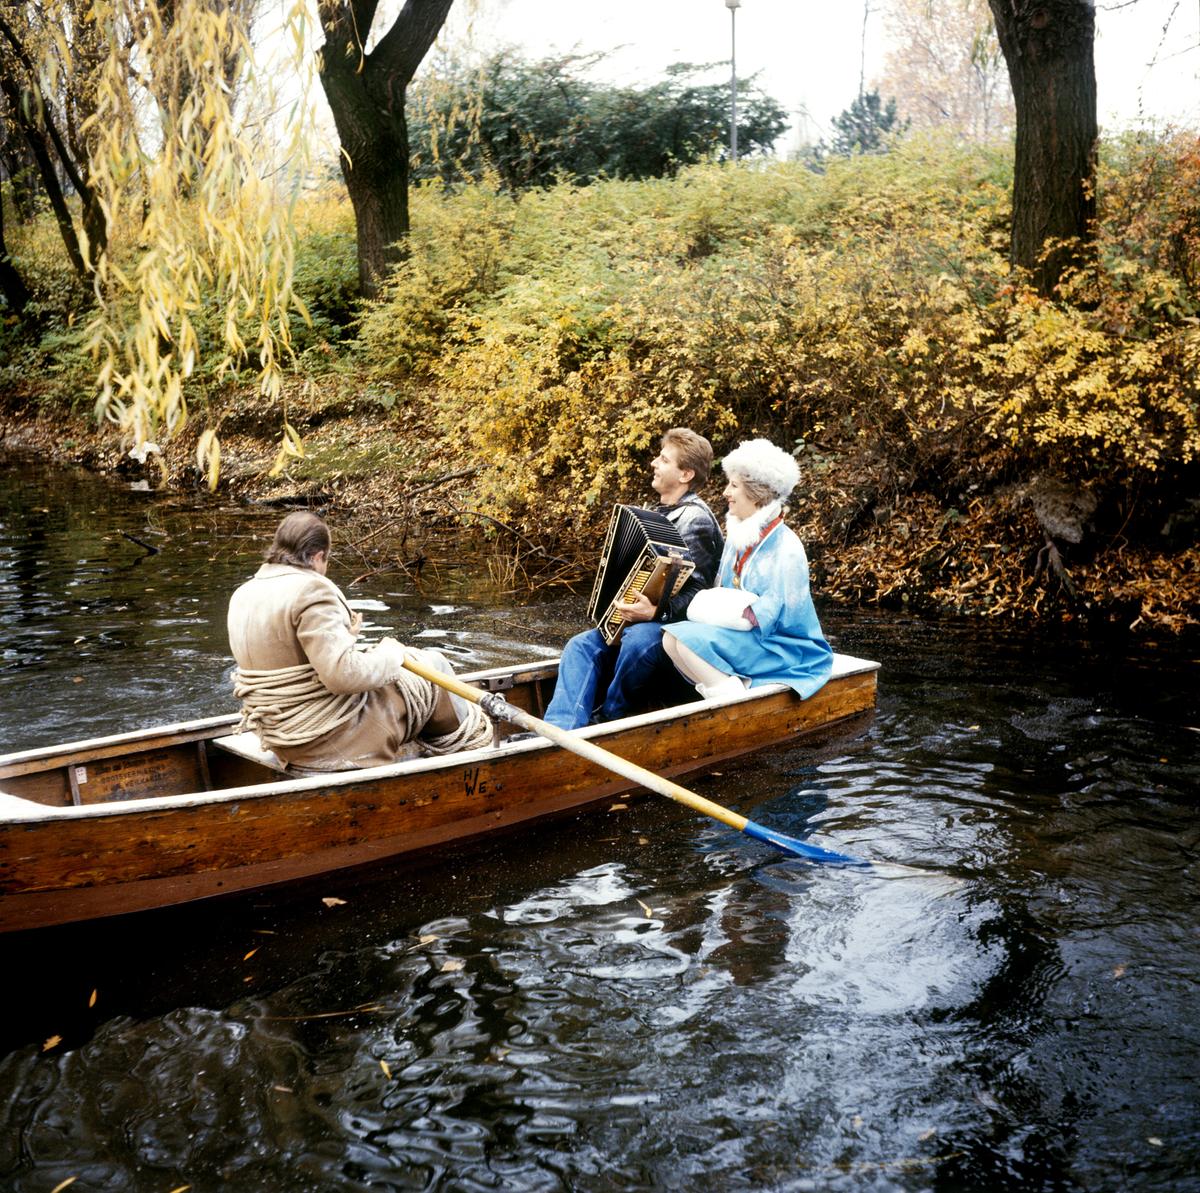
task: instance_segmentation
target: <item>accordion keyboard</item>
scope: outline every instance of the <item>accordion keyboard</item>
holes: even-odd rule
[[[623,627],[624,621],[619,612],[621,606],[630,602],[644,591],[647,584],[654,572],[653,566],[638,569],[633,575],[630,582],[617,600],[612,603],[609,616],[604,623],[604,638],[611,643],[617,631]]]

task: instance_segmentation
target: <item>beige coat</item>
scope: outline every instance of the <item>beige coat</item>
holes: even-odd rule
[[[311,663],[325,688],[336,693],[369,692],[365,705],[352,719],[307,744],[274,751],[289,765],[327,771],[382,765],[416,753],[406,745],[417,733],[409,725],[407,704],[395,683],[401,672],[405,649],[391,636],[365,651],[355,648],[361,618],[351,610],[337,585],[314,570],[279,564],[264,564],[253,578],[237,589],[230,600],[227,620],[231,650],[240,669],[271,670]]]

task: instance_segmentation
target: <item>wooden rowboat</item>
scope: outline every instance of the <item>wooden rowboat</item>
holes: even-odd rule
[[[314,777],[291,776],[250,734],[236,734],[237,715],[228,715],[0,756],[0,931],[22,930],[160,907],[281,883],[460,841],[601,804],[632,784],[542,739],[525,740],[464,753]],[[831,680],[804,702],[777,684],[725,701],[706,700],[655,711],[578,731],[601,746],[668,777],[696,774],[755,751],[840,732],[861,723],[874,710],[878,664],[837,654]],[[485,670],[461,678],[539,716],[553,690],[557,660]]]

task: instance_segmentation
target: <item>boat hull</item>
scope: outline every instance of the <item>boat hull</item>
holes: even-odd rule
[[[149,909],[284,883],[480,837],[604,804],[633,784],[541,739],[333,776],[290,779],[211,748],[211,742],[230,726],[221,720],[140,735],[154,747],[133,769],[153,794],[140,796],[128,780],[99,802],[47,807],[9,794],[0,797],[0,893],[0,931],[22,930]],[[704,771],[741,756],[859,723],[875,708],[875,664],[837,674],[818,694],[803,702],[789,690],[773,689],[723,703],[704,701],[581,731],[599,745],[654,771],[675,778]],[[81,758],[90,759],[93,781],[103,766],[113,774],[135,734],[0,759],[0,791],[49,791],[65,769],[76,801]],[[198,770],[216,789],[169,791],[173,748],[185,760],[206,740]]]

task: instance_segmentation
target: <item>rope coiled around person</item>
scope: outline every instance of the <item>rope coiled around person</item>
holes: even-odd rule
[[[293,749],[318,739],[356,717],[367,703],[369,692],[338,694],[325,687],[311,663],[269,670],[235,669],[233,675],[234,694],[242,703],[243,712],[238,732],[253,731],[266,749]],[[435,756],[488,746],[493,738],[490,722],[478,707],[461,700],[456,706],[461,718],[457,728],[446,734],[421,738],[418,744],[424,753]],[[431,683],[408,671],[401,671],[394,682],[405,703],[412,736],[418,735],[428,722],[437,704],[438,692]],[[433,656],[421,651],[421,658],[435,665]]]

